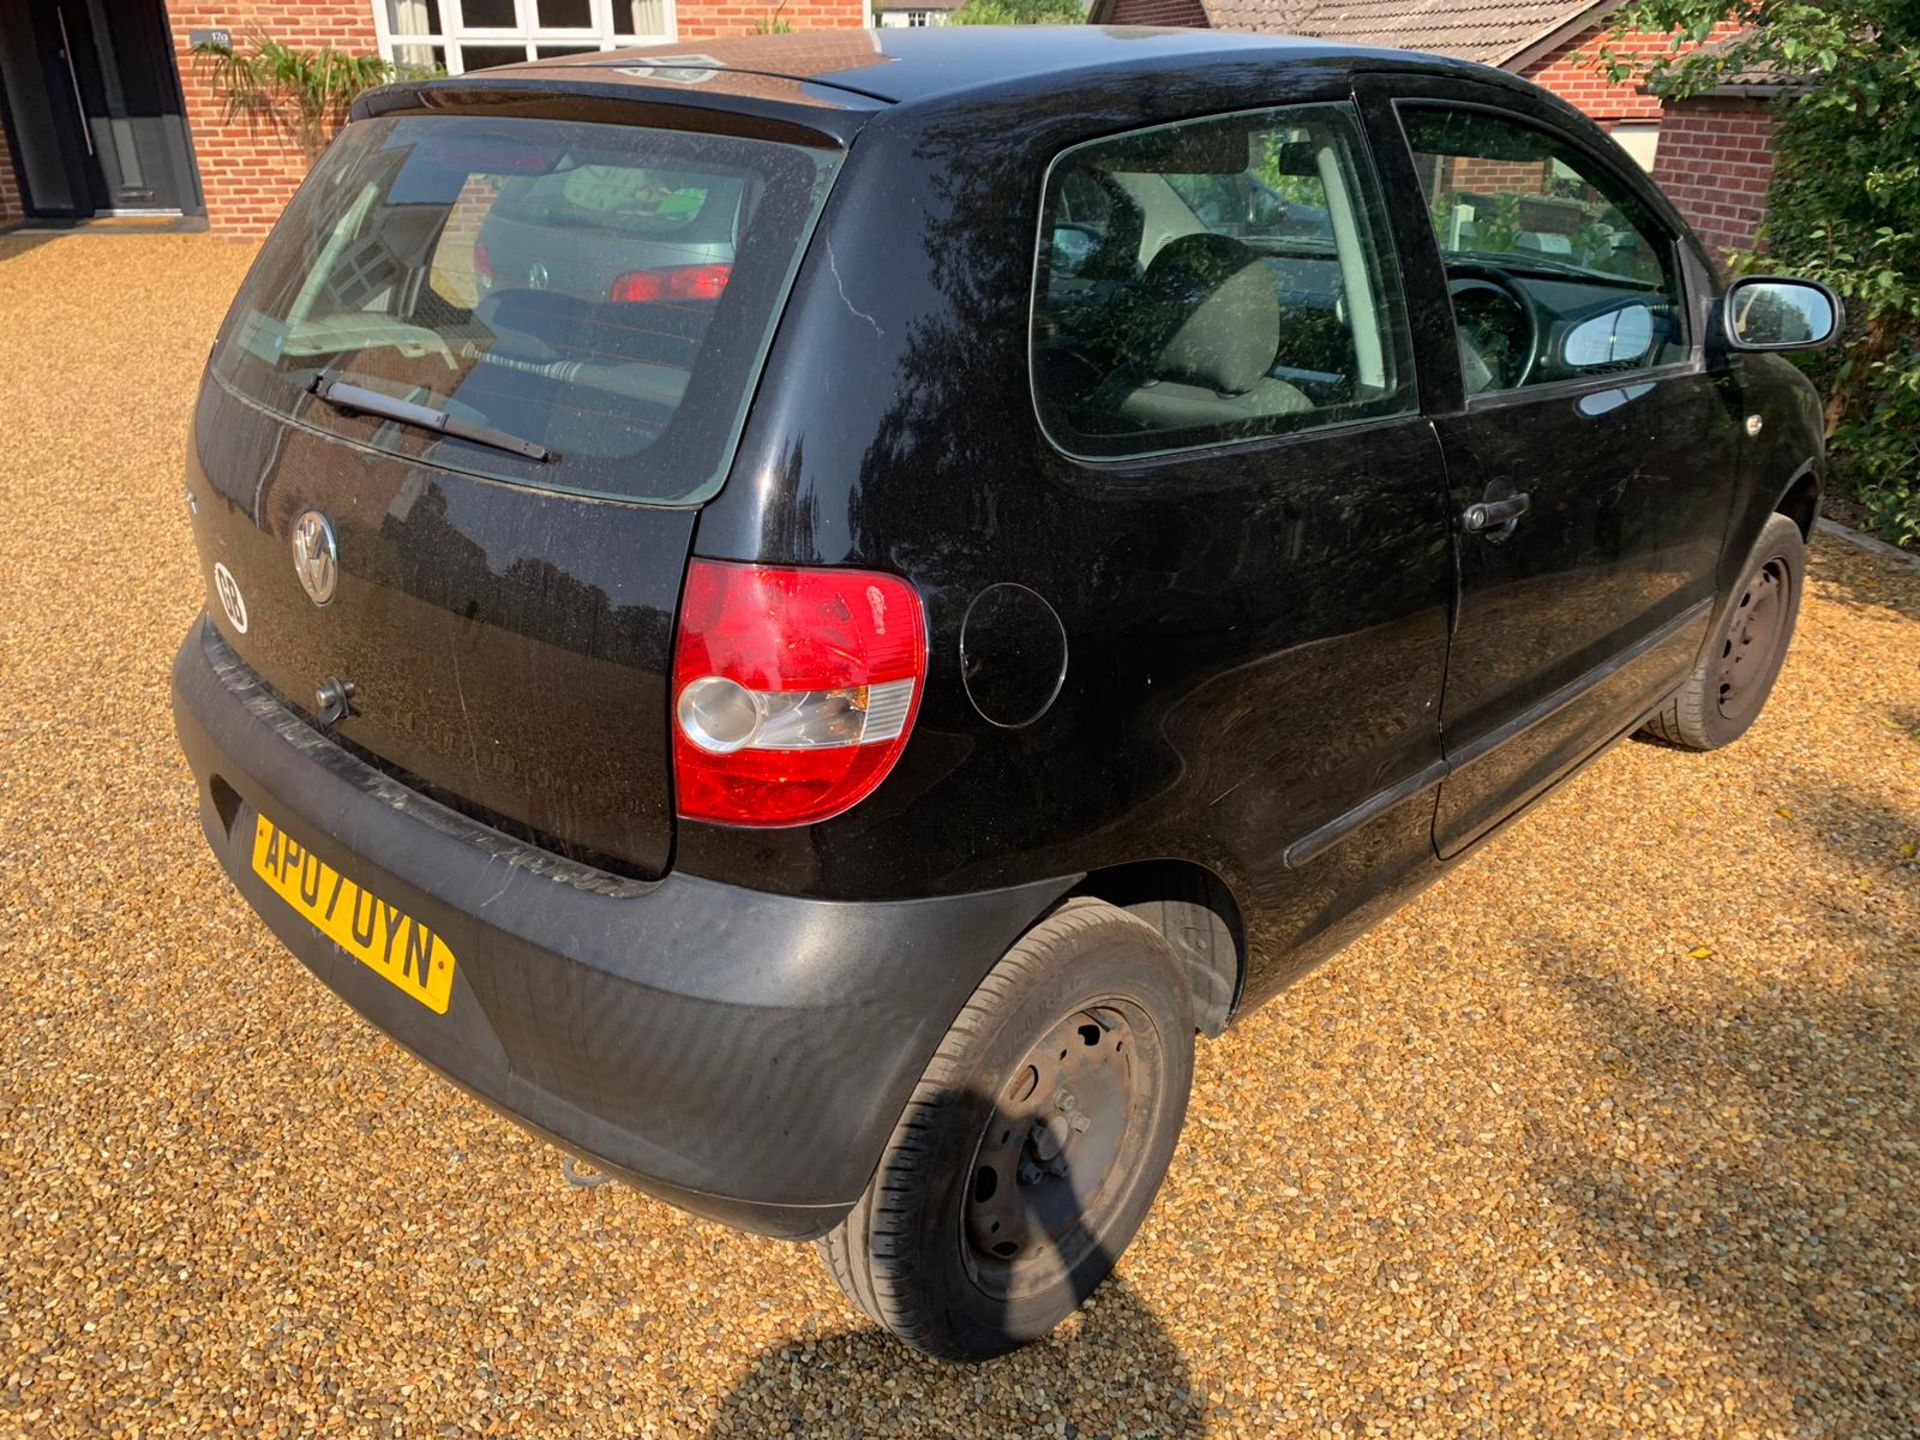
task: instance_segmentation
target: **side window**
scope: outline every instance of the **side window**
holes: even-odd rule
[[[1120,457],[1191,448],[1408,412],[1416,408],[1406,323],[1374,182],[1347,105],[1292,107],[1158,127],[1081,145],[1058,156],[1047,178],[1036,270],[1032,355],[1040,421],[1054,443],[1077,456]]]
[[[1399,108],[1446,270],[1468,394],[1488,393],[1669,363],[1686,356],[1685,311],[1674,236],[1629,188],[1577,145],[1514,119],[1486,111],[1409,102]]]

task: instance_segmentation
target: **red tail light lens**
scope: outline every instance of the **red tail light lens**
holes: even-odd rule
[[[610,299],[616,302],[651,302],[671,300],[718,300],[731,278],[731,266],[727,264],[709,264],[628,272],[617,277],[610,290]]]
[[[811,823],[843,812],[873,792],[904,749],[924,687],[927,661],[925,619],[917,591],[899,576],[854,570],[779,568],[695,559],[689,569],[680,611],[673,675],[673,741],[678,813],[685,818],[733,825],[780,826]]]

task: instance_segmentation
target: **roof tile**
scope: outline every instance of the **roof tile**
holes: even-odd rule
[[[1500,65],[1541,39],[1597,8],[1593,0],[1426,0],[1202,0],[1215,27],[1269,33],[1288,32],[1318,38],[1426,51]]]

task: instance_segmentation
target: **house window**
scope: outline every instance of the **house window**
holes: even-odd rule
[[[398,66],[438,67],[452,74],[495,66],[673,39],[674,26],[673,0],[374,0],[374,15],[382,53]]]
[[[919,28],[926,27],[930,24],[930,12],[923,10],[909,10],[907,14],[907,23],[909,27]]]
[[[1657,122],[1627,122],[1614,125],[1608,133],[1648,174],[1653,171],[1660,127]]]

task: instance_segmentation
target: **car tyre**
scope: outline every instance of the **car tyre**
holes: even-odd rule
[[[1807,545],[1796,521],[1776,513],[1768,521],[1750,555],[1741,584],[1714,637],[1686,682],[1643,727],[1643,733],[1681,748],[1704,752],[1725,746],[1743,735],[1763,709],[1791,643],[1804,584]]]
[[[817,1243],[827,1267],[845,1294],[873,1320],[914,1349],[948,1360],[986,1360],[1044,1336],[1091,1295],[1133,1237],[1156,1195],[1179,1138],[1191,1082],[1195,1026],[1182,970],[1164,938],[1152,926],[1102,901],[1072,900],[1025,934],[992,969],[956,1018],[901,1116],[867,1191],[839,1227]]]

